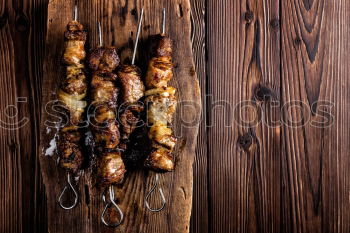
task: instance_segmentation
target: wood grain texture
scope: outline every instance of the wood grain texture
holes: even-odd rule
[[[314,1],[283,1],[282,6],[283,11],[282,44],[282,84],[283,102],[297,101],[295,107],[283,108],[282,114],[285,122],[301,122],[293,127],[284,127],[283,132],[283,183],[285,187],[283,191],[283,230],[287,232],[305,232],[309,233],[328,232],[350,232],[349,200],[350,156],[349,127],[350,118],[348,113],[349,105],[349,92],[350,82],[347,76],[349,69],[349,27],[346,23],[349,19],[350,14],[349,1],[332,1],[316,0]]]
[[[104,45],[113,45],[121,49],[122,59],[126,61],[130,58],[131,52],[135,38],[139,13],[142,5],[145,10],[141,40],[136,63],[143,68],[147,68],[146,40],[149,36],[160,32],[161,14],[162,6],[166,7],[167,17],[167,31],[174,42],[174,54],[175,74],[171,84],[178,88],[179,105],[175,118],[174,126],[175,134],[180,138],[176,155],[177,166],[175,172],[161,175],[161,182],[168,204],[166,209],[159,214],[155,214],[147,211],[144,205],[145,194],[155,181],[155,173],[146,170],[129,173],[123,185],[116,187],[116,198],[125,215],[124,223],[117,229],[106,228],[100,221],[100,216],[103,209],[103,203],[101,199],[101,192],[92,186],[89,170],[82,174],[77,184],[81,200],[78,206],[69,212],[63,210],[56,204],[57,196],[65,184],[66,177],[64,172],[56,166],[55,157],[51,158],[42,154],[40,158],[43,172],[43,177],[47,192],[48,226],[50,232],[167,232],[188,232],[191,211],[192,197],[192,167],[195,153],[194,148],[196,140],[200,107],[200,92],[192,58],[190,12],[190,3],[186,0],[167,2],[151,1],[93,1],[78,1],[78,19],[88,30],[90,47],[97,46],[97,20],[101,20]],[[44,105],[56,98],[55,92],[64,74],[60,61],[63,48],[63,35],[66,25],[72,16],[73,1],[56,1],[49,2],[48,11],[48,25],[46,41],[47,54],[44,67],[43,92],[43,102],[41,144],[43,149],[47,148],[55,130],[48,134],[44,125],[47,120],[53,120],[46,111]],[[151,203],[160,203],[159,195],[152,195]],[[196,120],[197,124],[185,125]]]
[[[199,126],[199,130],[197,138],[196,155],[193,167],[194,184],[193,185],[193,203],[191,223],[191,232],[198,232],[205,233],[209,231],[208,227],[209,222],[208,217],[209,213],[208,204],[208,156],[207,133],[206,126],[208,109],[206,107],[206,90],[207,84],[205,52],[205,1],[191,0],[191,12],[192,34],[191,38],[196,70],[201,90],[202,107],[201,118],[201,123]]]
[[[33,1],[0,1],[0,8],[0,75],[1,88],[0,115],[1,121],[0,144],[1,151],[0,160],[0,173],[1,177],[0,186],[0,232],[44,232],[47,227],[45,200],[45,193],[38,161],[39,130],[40,108],[40,97],[42,72],[43,48],[45,32],[46,7],[47,1],[43,0]]]
[[[208,94],[212,95],[209,105],[210,112],[208,133],[209,159],[209,210],[210,232],[280,232],[281,203],[281,168],[280,128],[272,127],[265,120],[274,120],[279,118],[279,112],[272,104],[272,100],[278,100],[280,95],[279,25],[279,1],[208,1],[207,11],[208,71]]]

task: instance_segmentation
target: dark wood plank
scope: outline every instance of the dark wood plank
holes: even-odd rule
[[[174,62],[176,66],[174,79],[172,84],[179,89],[179,100],[184,101],[191,101],[193,106],[180,105],[175,117],[174,127],[176,135],[180,137],[179,146],[177,153],[177,167],[174,173],[161,175],[161,183],[168,201],[167,209],[158,214],[147,212],[144,203],[145,192],[149,190],[155,179],[155,173],[144,171],[129,173],[124,185],[116,188],[116,196],[122,209],[125,213],[125,221],[118,229],[106,228],[100,221],[100,216],[103,206],[100,193],[92,187],[89,171],[82,174],[78,186],[80,193],[81,201],[76,208],[68,212],[61,210],[56,203],[57,196],[65,182],[65,173],[56,167],[55,158],[40,155],[40,160],[43,170],[43,176],[47,191],[48,205],[48,223],[50,232],[173,232],[188,232],[192,199],[192,166],[195,152],[194,148],[197,132],[197,124],[190,127],[183,127],[187,121],[198,120],[200,108],[200,92],[192,58],[190,35],[191,31],[190,18],[190,4],[188,0],[168,1],[161,2],[153,0],[143,1],[78,1],[79,20],[88,28],[91,47],[97,44],[97,31],[96,24],[97,20],[101,20],[104,43],[122,48],[123,57],[129,55],[135,38],[138,16],[142,5],[145,9],[144,27],[141,35],[142,39],[138,58],[136,63],[144,62],[145,55],[142,41],[152,34],[159,33],[160,29],[162,6],[166,7],[167,13],[167,29],[175,44]],[[46,43],[47,53],[44,69],[45,77],[43,81],[43,99],[42,126],[49,117],[43,106],[48,102],[56,98],[54,93],[63,75],[60,59],[63,48],[63,34],[66,24],[72,18],[73,1],[56,1],[49,2],[48,13],[48,27]],[[41,140],[42,149],[47,148],[55,130],[47,135],[45,127],[42,127]],[[154,196],[153,202],[160,202],[159,197]]]
[[[37,154],[39,141],[40,96],[42,73],[42,62],[44,51],[45,20],[47,0],[34,0],[32,1],[2,1],[0,5],[0,33],[1,37],[0,50],[1,99],[0,103],[1,117],[0,147],[2,151],[0,158],[0,174],[2,178],[0,182],[0,203],[1,207],[0,216],[0,232],[35,232],[46,231],[46,223],[45,196]]]
[[[270,127],[258,119],[257,115],[261,115],[261,120],[270,122],[279,118],[279,112],[272,104],[273,100],[278,100],[280,96],[279,49],[279,1],[275,0],[265,1],[216,1],[208,0],[206,28],[208,52],[208,96],[212,95],[208,105],[209,117],[208,139],[209,151],[208,157],[209,171],[209,218],[210,232],[280,232],[281,172],[280,128]],[[250,122],[244,124],[239,119]]]
[[[350,147],[349,136],[350,129],[349,104],[349,92],[350,82],[348,77],[349,69],[349,29],[348,22],[350,15],[350,4],[347,0],[331,1],[318,0],[310,1],[298,1],[282,1],[282,20],[283,24],[282,33],[282,94],[284,104],[295,100],[297,107],[283,108],[283,118],[285,122],[300,121],[299,127],[284,126],[283,131],[283,183],[284,187],[283,194],[283,232],[339,232],[346,233],[350,231],[349,201],[350,177],[349,167],[350,163],[349,151]]]
[[[201,123],[199,126],[199,130],[197,138],[196,155],[193,167],[193,183],[193,204],[191,220],[191,232],[198,232],[205,233],[209,232],[208,223],[209,225],[208,214],[208,162],[206,124],[206,117],[207,113],[206,102],[206,72],[205,49],[205,1],[197,0],[191,0],[191,4],[192,42],[192,47],[196,69],[196,72],[199,80],[201,91],[201,98],[203,102],[201,116]]]

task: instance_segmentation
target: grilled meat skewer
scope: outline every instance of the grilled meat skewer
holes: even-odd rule
[[[125,167],[121,157],[121,152],[117,150],[113,151],[108,150],[103,154],[99,161],[97,174],[100,178],[100,182],[103,184],[109,184],[109,202],[106,202],[106,196],[103,194],[102,198],[105,203],[104,209],[101,215],[101,220],[106,226],[113,227],[117,227],[122,223],[124,216],[122,211],[118,205],[115,201],[114,189],[112,185],[116,183],[120,183],[124,176],[125,171]],[[119,212],[120,218],[118,222],[112,222],[106,219],[106,215],[107,215],[109,211],[106,211],[111,207],[113,207]],[[137,47],[138,40],[140,33],[143,15],[143,8],[142,8],[138,26],[137,37],[134,49],[133,60],[132,65],[133,65]],[[101,27],[99,23],[99,33],[100,45],[102,45],[102,38]],[[112,57],[106,56],[105,63],[109,63]],[[102,67],[105,67],[103,62],[99,62],[100,66],[103,64]],[[125,89],[122,94],[125,95]],[[104,54],[106,55],[106,51]]]
[[[87,34],[82,25],[76,21],[70,21],[67,26],[67,30],[65,33],[65,49],[63,57],[63,61],[66,65],[66,78],[62,83],[58,93],[59,100],[63,103],[63,107],[69,118],[69,122],[64,127],[60,129],[59,136],[60,136],[58,146],[60,158],[60,166],[68,171],[75,172],[81,168],[84,158],[80,144],[81,138],[82,136],[78,125],[83,119],[83,115],[86,105],[86,101],[84,101],[87,89],[86,77],[84,73],[84,66],[82,62],[85,58],[86,54],[84,48]]]
[[[145,162],[145,166],[157,171],[172,171],[174,168],[174,163],[172,153],[177,140],[173,135],[172,129],[168,126],[172,121],[172,117],[175,111],[177,103],[176,92],[176,88],[168,86],[168,81],[172,80],[173,75],[172,52],[172,40],[164,34],[160,34],[154,55],[149,64],[146,76],[146,84],[147,88],[145,101],[148,108],[147,111],[147,119],[150,126],[148,133],[148,136],[151,142],[151,150]]]
[[[92,104],[94,108],[94,116],[91,121],[91,127],[95,142],[97,146],[96,150],[99,154],[97,165],[97,177],[101,186],[106,186],[112,184],[117,184],[122,182],[126,171],[121,156],[121,152],[118,151],[118,147],[120,140],[119,125],[116,119],[117,105],[119,90],[116,85],[117,75],[112,73],[120,63],[116,49],[112,47],[104,48],[101,47],[94,50],[89,57],[89,67],[94,71],[92,76],[91,87],[92,88],[91,95]]]

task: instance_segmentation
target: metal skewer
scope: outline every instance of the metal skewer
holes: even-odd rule
[[[58,198],[58,202],[61,208],[68,210],[72,209],[77,205],[78,201],[78,194],[73,185],[71,181],[71,177],[69,171],[67,174],[67,181],[68,185],[65,186]],[[74,194],[74,201],[72,205],[70,206],[65,206],[62,202],[62,198],[68,189],[69,188]],[[77,21],[78,10],[77,5],[75,5],[73,15],[74,21]]]
[[[76,20],[77,22],[78,12],[78,8],[76,4],[74,7],[74,18],[73,16],[75,22]]]
[[[138,28],[136,38],[133,54],[132,60],[131,64],[134,65],[137,49],[139,38],[141,30],[142,22],[144,11],[143,7],[141,10],[140,19],[138,24]]]
[[[102,34],[100,21],[98,21],[98,27],[99,41],[99,46],[102,47],[103,45],[102,38]]]
[[[165,13],[166,15],[165,8],[163,8],[162,15],[162,34],[165,34],[165,25],[166,21],[164,20],[166,20],[166,16]]]
[[[104,192],[103,196],[102,194],[102,199],[105,204],[105,206],[101,215],[101,220],[104,224],[105,225],[109,227],[115,227],[119,226],[122,222],[124,218],[124,215],[121,209],[115,201],[115,194],[114,190],[113,185],[110,185],[108,189],[109,195],[109,200],[108,202]],[[111,207],[114,207],[118,212],[120,216],[120,218],[118,222],[114,223],[111,223],[105,219],[107,212],[108,214],[107,210]],[[102,38],[102,34],[101,25],[99,21],[98,22],[97,24],[98,28],[99,42],[99,46],[102,47],[103,45]]]
[[[160,186],[158,189],[162,202],[161,207],[159,208],[154,208],[150,207],[149,200],[150,197],[153,192],[155,191],[159,184],[159,175],[160,174],[156,173],[156,178],[154,186],[151,189],[145,197],[145,204],[147,209],[152,212],[159,212],[163,210],[166,205],[166,200],[162,189]],[[165,34],[165,16],[166,18],[165,12],[165,8],[163,8],[162,15],[162,34]]]

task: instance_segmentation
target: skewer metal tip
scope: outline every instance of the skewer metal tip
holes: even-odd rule
[[[66,209],[64,210],[69,210],[74,208],[77,204],[78,200],[78,194],[73,185],[71,182],[71,178],[69,172],[67,175],[67,181],[68,185],[66,185],[60,195],[59,194],[58,202],[61,208]],[[74,201],[72,205],[70,206],[65,206],[62,202],[62,198],[66,192],[69,187],[73,192],[74,194]]]
[[[141,30],[142,23],[144,11],[144,8],[142,8],[141,11],[140,18],[139,20],[137,33],[136,38],[133,54],[132,60],[131,64],[134,65],[135,61],[136,54],[139,38]]]
[[[78,15],[78,8],[76,4],[74,7],[74,21],[77,21]]]
[[[115,195],[114,190],[112,185],[110,186],[109,187],[109,196],[110,202],[107,202],[105,195],[106,194],[103,194],[102,199],[105,204],[106,202],[106,204],[103,211],[101,215],[101,220],[103,223],[105,225],[109,227],[117,227],[123,222],[124,216],[122,211],[115,201]],[[119,221],[115,223],[111,223],[106,220],[105,218],[108,211],[107,211],[109,207],[114,207],[118,212],[120,216],[120,217]],[[111,206],[112,205],[114,206]]]
[[[102,48],[103,44],[102,39],[102,35],[101,24],[99,20],[98,23],[98,28],[99,42],[99,46],[101,46]]]
[[[163,9],[162,14],[162,34],[165,34],[165,28],[166,18],[165,20],[166,16],[166,12],[164,7]]]
[[[146,196],[145,199],[145,204],[147,209],[152,212],[159,212],[163,210],[166,205],[166,202],[165,197],[163,191],[161,187],[159,188],[158,189],[162,202],[162,204],[160,208],[154,208],[156,209],[151,208],[149,202],[148,202],[151,195],[155,190],[157,187],[159,183],[159,177],[157,173],[156,175],[156,180],[155,185],[154,185]]]

